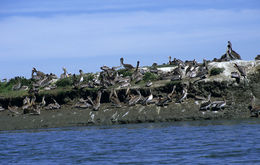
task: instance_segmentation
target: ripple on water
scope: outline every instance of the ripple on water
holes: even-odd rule
[[[91,164],[179,164],[181,163],[194,164],[202,163],[203,164],[213,163],[230,164],[234,163],[239,164],[256,164],[260,163],[259,154],[260,156],[260,147],[259,143],[260,137],[260,120],[236,120],[228,121],[225,120],[221,121],[202,121],[184,122],[145,124],[136,124],[96,127],[98,126],[88,127],[65,128],[49,129],[14,131],[6,131],[0,132],[1,143],[0,164],[12,164],[16,163],[21,164]]]

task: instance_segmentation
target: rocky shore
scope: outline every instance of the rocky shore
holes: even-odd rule
[[[10,80],[9,82],[1,82],[0,91],[0,130],[8,130],[31,129],[76,126],[102,125],[153,122],[166,122],[171,121],[225,119],[258,117],[260,113],[260,62],[257,58],[253,61],[243,61],[239,55],[228,46],[227,52],[220,59],[216,59],[209,61],[204,60],[203,63],[197,63],[195,60],[183,62],[179,60],[170,58],[168,63],[160,66],[156,64],[150,67],[139,67],[139,60],[136,67],[123,63],[123,58],[119,59],[124,70],[119,70],[117,66],[110,68],[106,66],[101,67],[102,72],[95,75],[91,74],[85,74],[80,69],[80,75],[67,75],[67,70],[63,68],[64,72],[58,80],[55,74],[45,74],[33,68],[32,73],[32,77],[30,80],[18,78]]]
[[[249,118],[253,116],[248,107],[251,105],[251,97],[252,93],[258,98],[260,98],[260,77],[259,70],[254,70],[248,77],[248,84],[241,83],[237,84],[234,79],[228,79],[224,77],[225,73],[221,75],[198,81],[193,84],[192,89],[197,89],[198,94],[194,91],[189,93],[186,100],[182,103],[170,102],[166,105],[160,106],[153,104],[144,105],[138,104],[131,106],[127,104],[123,104],[122,107],[117,107],[111,104],[107,98],[109,94],[109,90],[104,90],[103,98],[101,101],[102,103],[98,111],[94,111],[88,108],[86,109],[73,107],[76,99],[89,92],[88,89],[75,91],[75,90],[68,91],[59,95],[47,95],[47,98],[54,98],[61,103],[61,108],[54,110],[42,110],[40,115],[24,114],[22,109],[17,110],[20,114],[14,114],[13,112],[6,110],[0,112],[0,130],[9,130],[30,129],[75,126],[102,125],[136,123],[153,122],[166,122],[171,121],[194,120],[229,119],[238,118]],[[176,86],[180,90],[186,81],[182,80],[183,81],[155,81],[153,87],[144,87],[136,86],[130,89],[134,91],[136,87],[141,91],[142,95],[147,96],[149,89],[152,89],[154,96],[156,97],[170,92],[173,86]],[[200,110],[200,105],[202,101],[196,99],[195,94],[206,96],[210,93],[212,96],[211,100],[221,100],[224,95],[226,99],[226,104],[225,108],[218,110]],[[124,88],[117,91],[119,99],[126,89]],[[9,102],[8,98],[1,98],[0,103]],[[23,98],[12,98],[12,101],[21,102]],[[75,95],[75,93],[80,93],[79,95]],[[251,70],[257,68],[253,67]]]

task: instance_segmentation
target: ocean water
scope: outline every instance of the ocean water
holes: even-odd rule
[[[0,131],[0,164],[95,164],[99,165],[112,164],[188,164],[260,164],[260,119],[253,119],[251,120],[230,120],[177,122],[169,123],[157,123],[104,126],[78,127],[33,130],[5,131]]]

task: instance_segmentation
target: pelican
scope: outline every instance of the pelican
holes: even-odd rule
[[[57,102],[56,100],[52,98],[52,99],[54,103],[52,103],[46,106],[45,109],[48,110],[60,109],[61,107]]]
[[[125,69],[130,70],[135,68],[130,64],[124,64],[124,59],[122,58],[120,58],[121,65],[122,65]]]
[[[30,105],[31,106],[30,102],[30,98],[29,98],[26,96],[23,100],[23,104],[22,109],[24,110],[29,109]]]
[[[99,108],[101,104],[100,104],[102,93],[103,92],[99,91],[98,92],[96,99],[93,103],[93,110],[97,111]]]
[[[15,85],[12,87],[12,90],[17,90],[21,89],[21,82],[17,82],[19,83]]]
[[[115,89],[114,88],[112,89],[111,90],[109,98],[112,103],[117,107],[122,107],[122,106],[119,99],[118,100],[118,96]]]
[[[219,110],[225,107],[226,105],[226,100],[227,99],[223,98],[223,101],[213,101],[211,104],[212,111],[213,110]]]
[[[65,67],[62,68],[62,69],[64,73],[61,74],[60,77],[62,79],[69,77],[68,74],[68,73]]]
[[[76,108],[90,108],[92,105],[86,102],[89,100],[85,100],[82,98],[80,98],[78,102],[73,106]]]
[[[150,94],[150,95],[146,97],[143,101],[143,105],[147,105],[149,103],[153,100],[153,95],[151,89],[149,90]]]
[[[173,97],[175,92],[176,86],[177,85],[174,85],[172,90],[171,93],[168,94],[167,97],[169,100],[172,100]]]
[[[10,106],[10,103],[8,106],[8,110],[12,113],[16,115],[20,114],[18,111],[18,107],[16,106]]]
[[[137,104],[141,99],[141,94],[139,90],[136,90],[136,91],[138,94],[138,96],[133,96],[129,101],[129,106],[131,106]]]
[[[0,111],[4,111],[5,110],[0,104]]]
[[[200,110],[208,110],[211,106],[211,93],[210,95],[209,93],[208,98],[207,100],[202,102],[200,106]]]
[[[150,80],[146,83],[146,87],[151,87],[153,84]]]
[[[44,107],[46,105],[45,96],[42,97],[42,102],[40,103],[40,107]]]
[[[37,71],[37,69],[33,67],[31,76],[33,77],[31,78],[35,78],[34,73],[36,73],[36,79],[42,79],[46,76],[45,75],[43,72],[39,71]]]
[[[81,69],[79,70],[80,76],[80,81],[78,82],[82,83],[84,80],[83,74],[84,76],[84,74],[82,70]]]
[[[158,102],[155,104],[158,106],[163,106],[168,105],[169,101],[170,101],[168,97],[159,97]]]
[[[238,72],[231,72],[231,78],[235,78],[237,83],[241,82],[240,81],[240,76]]]
[[[252,96],[251,105],[249,107],[251,115],[257,117],[259,116],[260,112],[260,106],[256,106],[255,103],[255,97],[252,93],[251,96]]]
[[[184,101],[184,99],[188,98],[187,97],[187,93],[188,95],[187,91],[188,91],[186,87],[184,87],[182,93],[182,94],[178,102],[180,102],[180,103]]]
[[[246,72],[244,67],[240,66],[239,66],[235,63],[234,65],[236,69],[237,67],[237,69],[241,75],[241,76],[246,77]]]

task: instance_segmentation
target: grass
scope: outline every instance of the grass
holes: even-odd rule
[[[129,77],[131,77],[133,73],[133,71],[130,71],[126,69],[120,69],[119,68],[118,73],[120,76],[122,73],[123,77],[131,76]]]
[[[26,86],[30,86],[32,84],[32,80],[31,79],[27,79],[23,77],[16,77],[11,79],[7,82],[0,82],[0,96],[3,97],[8,98],[19,97],[23,97],[29,94],[28,93],[28,92],[23,90],[15,91],[12,90],[13,86],[19,83],[20,81],[21,85],[21,86],[26,85]]]
[[[210,71],[210,76],[211,76],[219,75],[221,72],[222,74],[225,69],[223,68],[212,68]]]
[[[146,82],[150,81],[148,80],[153,81],[158,80],[158,75],[155,74],[150,72],[146,72],[144,75],[143,80]]]

